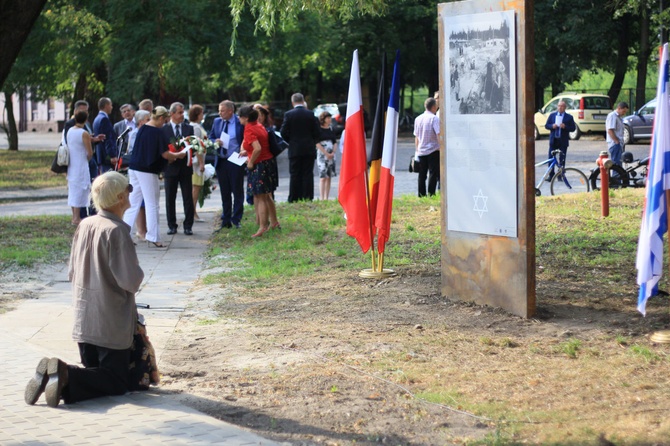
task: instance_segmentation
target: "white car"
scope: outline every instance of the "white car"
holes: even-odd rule
[[[577,140],[584,133],[605,133],[605,125],[607,116],[612,110],[609,97],[605,95],[573,93],[564,92],[554,97],[541,109],[534,114],[535,140],[550,134],[550,130],[545,128],[546,121],[551,113],[557,110],[558,103],[562,100],[566,102],[566,112],[570,114],[574,119],[576,126],[576,131],[568,133],[571,140]]]

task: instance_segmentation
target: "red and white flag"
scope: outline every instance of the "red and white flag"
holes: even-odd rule
[[[339,186],[338,199],[346,215],[346,233],[356,239],[364,253],[368,252],[372,244],[371,226],[368,203],[368,196],[366,180],[367,165],[364,122],[358,58],[358,53],[356,49],[353,54],[349,87],[345,131],[344,151],[342,157]]]

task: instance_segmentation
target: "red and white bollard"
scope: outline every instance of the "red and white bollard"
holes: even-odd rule
[[[601,151],[599,157],[596,162],[600,169],[600,181],[601,203],[601,212],[603,217],[609,217],[609,195],[608,191],[609,187],[609,169],[612,167],[613,163],[609,157],[607,151]]]

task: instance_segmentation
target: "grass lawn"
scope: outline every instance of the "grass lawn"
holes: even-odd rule
[[[64,174],[57,175],[50,171],[51,164],[55,155],[55,151],[16,151],[0,150],[0,191],[4,190],[25,189],[36,189],[63,186],[67,184],[66,178]]]

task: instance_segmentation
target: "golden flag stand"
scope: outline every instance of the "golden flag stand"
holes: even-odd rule
[[[371,210],[370,205],[370,197],[368,187],[368,173],[366,169],[365,174],[366,198],[369,220],[369,227],[371,242],[371,246],[370,250],[371,256],[371,269],[364,269],[359,272],[359,278],[381,279],[391,277],[396,275],[395,271],[391,269],[383,269],[384,257],[384,253],[378,253],[378,262],[375,261],[375,252],[373,228],[372,218],[370,214]]]
[[[378,279],[382,279],[395,276],[397,275],[393,269],[387,269],[383,268],[384,253],[379,253],[377,265],[375,265],[375,259],[374,250],[375,249],[371,248],[372,265],[372,269],[364,269],[359,272],[359,277],[364,278]]]

